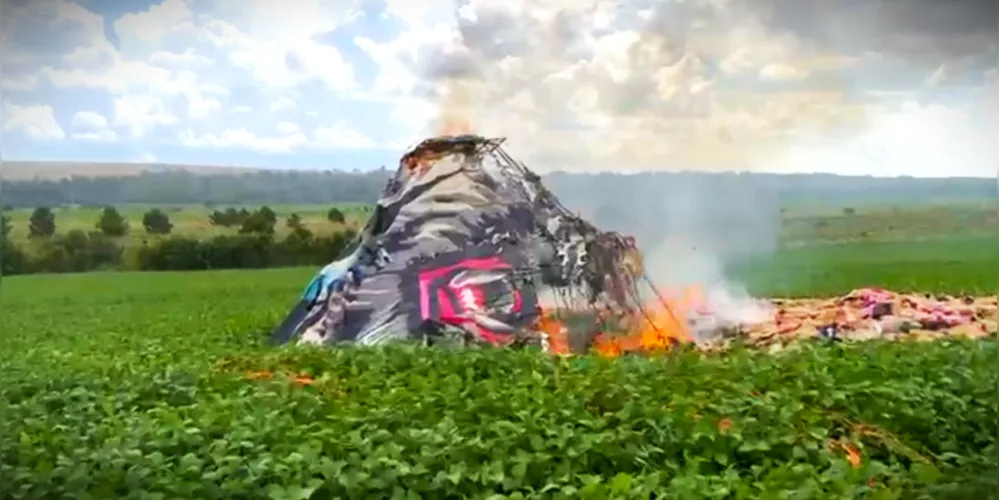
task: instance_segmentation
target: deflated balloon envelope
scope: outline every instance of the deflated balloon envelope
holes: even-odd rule
[[[369,345],[401,340],[422,341],[445,330],[456,331],[475,342],[511,346],[523,332],[530,332],[544,312],[539,303],[539,290],[548,289],[556,302],[551,307],[559,311],[609,310],[626,311],[640,306],[635,288],[641,265],[634,242],[615,233],[604,232],[569,212],[542,184],[539,177],[500,148],[504,140],[467,135],[427,139],[402,157],[397,172],[385,187],[374,212],[350,253],[327,266],[310,283],[301,299],[274,333],[276,340],[330,345],[346,342]]]

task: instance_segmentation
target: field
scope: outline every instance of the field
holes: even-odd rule
[[[867,205],[855,208],[836,206],[799,205],[787,207],[782,214],[781,245],[791,247],[820,243],[876,241],[908,241],[959,236],[994,237],[999,233],[999,215],[993,202],[967,202],[944,204],[917,204],[902,206]],[[211,226],[208,216],[213,210],[225,210],[228,206],[208,207],[196,205],[154,206],[150,205],[122,205],[116,207],[129,223],[133,238],[143,236],[142,215],[152,208],[159,208],[169,215],[176,234],[202,236],[230,233],[235,230]],[[338,229],[326,219],[326,212],[334,206],[342,211],[351,227],[361,224],[371,215],[364,206],[345,204],[327,205],[271,205],[279,217],[278,232],[286,230],[283,220],[292,214],[298,214],[309,229],[319,234]],[[93,230],[101,211],[100,207],[60,207],[54,209],[58,231],[65,232],[75,229]],[[27,238],[31,209],[16,209],[5,213],[11,218],[14,238]],[[258,206],[234,206],[254,211]]]
[[[999,427],[995,340],[925,343],[807,344],[775,355],[743,350],[707,357],[686,349],[653,359],[552,358],[533,352],[417,350],[401,346],[385,350],[276,348],[267,344],[267,333],[298,297],[313,268],[199,273],[116,273],[6,278],[2,284],[4,334],[0,341],[0,498],[650,498],[802,498],[942,499],[995,498]],[[947,293],[996,293],[996,232],[955,228],[947,217],[915,236],[901,224],[900,235],[815,236],[815,231],[873,215],[826,214],[825,224],[809,223],[775,255],[733,265],[732,274],[761,296],[835,295],[866,284]]]
[[[142,215],[152,208],[160,208],[170,217],[174,234],[202,237],[209,237],[221,234],[234,234],[237,228],[224,228],[211,225],[208,215],[214,210],[224,210],[229,207],[207,207],[198,205],[155,206],[147,205],[124,205],[116,207],[129,223],[130,231],[128,238],[140,241],[145,235],[142,224]],[[284,220],[293,213],[300,216],[305,226],[316,234],[326,234],[341,229],[342,225],[332,223],[326,219],[327,211],[334,206],[343,212],[348,227],[356,227],[364,223],[370,215],[364,206],[339,204],[327,206],[307,205],[276,205],[271,207],[279,217],[279,221],[275,228],[279,236],[287,231]],[[59,207],[53,209],[56,218],[57,232],[63,233],[76,229],[87,231],[94,230],[102,209],[98,207]],[[31,209],[16,209],[4,213],[11,218],[12,228],[12,239],[21,240],[28,238]],[[237,209],[257,210],[260,206],[233,206]]]

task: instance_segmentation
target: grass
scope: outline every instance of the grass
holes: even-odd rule
[[[906,241],[962,237],[995,237],[999,232],[999,212],[994,201],[987,203],[941,204],[919,204],[902,207],[830,207],[820,210],[813,207],[792,207],[783,212],[781,242],[785,246],[805,246],[817,243],[847,242]]]
[[[420,350],[402,347],[379,350],[322,350],[268,347],[265,334],[294,301],[311,269],[198,273],[121,273],[19,277],[3,280],[4,334],[0,341],[0,498],[442,498],[502,496],[512,498],[727,498],[987,498],[994,490],[997,403],[994,342],[953,342],[842,347],[816,344],[773,356],[741,350],[715,358],[682,351],[662,359],[555,359],[532,352]]]
[[[778,250],[774,254],[731,265],[731,276],[746,284],[750,292],[757,295],[786,297],[803,296],[828,296],[840,294],[861,286],[881,286],[897,290],[955,294],[987,295],[996,293],[999,276],[999,237],[994,236],[966,236],[947,239],[929,239],[910,241],[855,242],[820,244]]]
[[[773,356],[742,350],[711,357],[680,351],[659,359],[553,359],[533,352],[417,350],[411,348],[322,350],[270,347],[266,334],[286,313],[315,269],[292,269],[191,273],[102,273],[4,278],[0,358],[0,498],[650,498],[823,498],[936,499],[995,498],[999,398],[995,340],[841,346],[812,343]],[[836,295],[864,285],[947,293],[995,293],[999,257],[995,236],[942,231],[937,237],[903,241],[805,236],[768,257],[734,264],[732,271],[754,293],[767,296]]]

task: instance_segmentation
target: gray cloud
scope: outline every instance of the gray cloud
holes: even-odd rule
[[[527,2],[468,0],[455,9],[453,36],[436,36],[421,48],[400,48],[397,58],[422,80],[415,87],[433,95],[442,117],[466,116],[479,131],[507,135],[524,145],[523,153],[561,169],[616,161],[624,168],[661,168],[665,162],[681,168],[752,168],[771,163],[786,150],[798,147],[808,135],[816,139],[864,132],[883,101],[916,96],[940,67],[947,65],[946,75],[931,79],[935,85],[980,85],[996,43],[983,43],[997,28],[983,21],[996,5],[961,1],[947,4],[947,9],[927,1],[711,0],[662,1],[550,0]]]

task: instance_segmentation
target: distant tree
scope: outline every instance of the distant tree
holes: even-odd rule
[[[234,207],[229,207],[223,211],[215,210],[209,214],[209,220],[212,225],[222,227],[226,227],[241,226],[250,216],[250,212],[243,208],[237,211]]]
[[[264,207],[248,215],[240,226],[239,233],[244,234],[273,234],[275,229],[276,217],[270,209],[264,210],[268,207]]]
[[[119,213],[115,207],[111,206],[105,206],[102,211],[97,222],[96,227],[100,232],[107,236],[116,237],[120,237],[126,235],[129,229],[127,220]]]
[[[288,242],[294,245],[301,245],[310,240],[313,236],[312,232],[305,226],[303,221],[299,215],[293,212],[286,220],[286,224],[290,231],[287,237]]]
[[[173,226],[168,215],[161,210],[155,208],[150,210],[143,215],[142,223],[145,230],[148,234],[169,234],[172,230]]]
[[[217,210],[213,210],[208,217],[210,224],[214,226],[225,226],[226,224],[224,223],[225,215],[224,213]]]
[[[331,223],[341,224],[345,222],[345,217],[342,211],[335,207],[332,207],[327,213],[327,218]]]
[[[11,220],[6,214],[0,213],[0,237],[6,238],[12,229],[12,225]]]
[[[303,221],[300,216],[296,213],[292,213],[286,220],[286,225],[291,231],[297,228],[304,227]]]
[[[38,207],[33,212],[29,219],[29,237],[33,238],[46,237],[50,237],[56,232],[56,224],[55,215],[49,207]]]
[[[231,208],[224,211],[214,210],[209,215],[209,221],[213,226],[226,227],[232,226],[236,224],[237,213],[235,209]]]
[[[855,215],[856,211],[853,207],[847,207],[843,208],[842,213],[847,216],[851,216]]]
[[[277,220],[277,215],[269,206],[263,205],[257,212],[258,215],[268,221],[272,224],[276,224]]]

